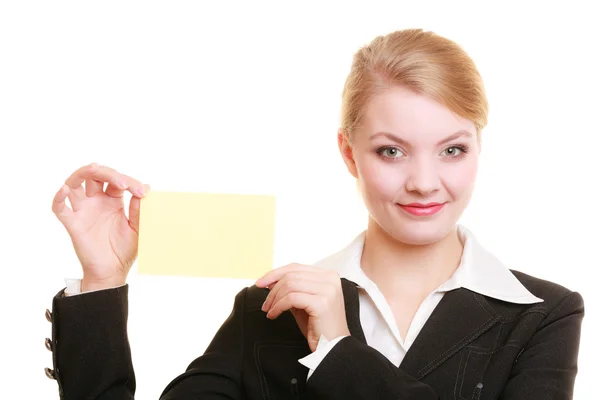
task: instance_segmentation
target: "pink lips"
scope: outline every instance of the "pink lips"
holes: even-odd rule
[[[404,205],[399,205],[403,210],[413,215],[420,216],[427,216],[434,215],[444,207],[445,203],[430,203],[426,204],[418,203],[412,203]]]

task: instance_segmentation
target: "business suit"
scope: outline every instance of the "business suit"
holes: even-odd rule
[[[569,399],[571,395],[576,374],[580,331],[584,310],[582,296],[558,285],[513,270],[518,280],[534,295],[545,300],[541,304],[510,304],[460,287],[446,294],[424,326],[399,368],[366,344],[359,319],[358,291],[355,282],[342,278],[347,320],[351,335],[338,343],[306,382],[307,369],[297,360],[311,352],[291,313],[286,312],[274,320],[268,320],[260,309],[269,291],[255,286],[245,288],[238,293],[231,313],[203,354],[191,363],[187,371],[169,384],[160,398],[164,400],[203,399],[423,399]],[[135,380],[126,332],[128,286],[75,296],[63,298],[61,290],[53,300],[52,324],[53,371],[47,372],[57,379],[63,399],[134,399]]]

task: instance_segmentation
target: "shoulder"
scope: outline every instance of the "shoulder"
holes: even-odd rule
[[[260,288],[254,285],[243,287],[236,295],[234,301],[233,307],[234,311],[253,311],[260,310],[269,292],[268,288]]]
[[[562,309],[575,310],[579,310],[583,311],[584,303],[581,294],[555,282],[543,279],[515,270],[510,269],[511,272],[520,282],[524,286],[534,295],[544,300],[544,303],[537,303],[532,305],[541,310],[546,314],[553,312],[558,312]]]

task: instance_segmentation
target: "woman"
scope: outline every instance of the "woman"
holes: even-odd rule
[[[482,248],[469,230],[457,222],[470,200],[476,178],[482,131],[486,124],[488,107],[481,78],[472,60],[452,41],[423,30],[405,30],[378,37],[357,52],[343,92],[342,120],[338,136],[339,149],[348,170],[357,180],[369,214],[368,228],[344,249],[312,266],[294,264],[274,269],[237,294],[233,310],[204,353],[165,389],[160,399],[499,399],[571,399],[576,374],[583,301],[580,295],[561,286],[510,270]],[[52,209],[68,231],[83,268],[83,279],[58,293],[47,316],[53,323],[53,338],[46,343],[54,353],[54,368],[46,373],[58,381],[64,399],[130,399],[134,397],[135,381],[127,336],[127,275],[137,253],[140,200],[150,187],[107,167],[91,164],[75,171],[55,196]],[[126,189],[132,193],[128,220],[123,211],[122,195]],[[65,206],[67,196],[73,209]]]

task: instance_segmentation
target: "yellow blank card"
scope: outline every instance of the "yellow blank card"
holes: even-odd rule
[[[140,274],[256,279],[272,269],[274,240],[275,198],[271,196],[257,195],[186,193],[152,191],[141,201],[138,270]]]

